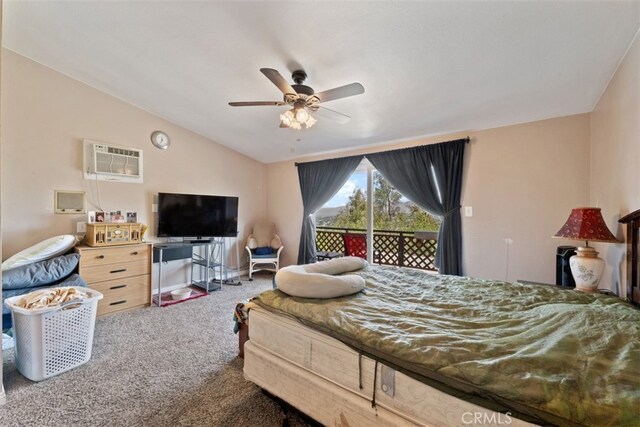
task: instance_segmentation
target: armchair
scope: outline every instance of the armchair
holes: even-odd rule
[[[261,271],[271,271],[275,273],[279,270],[279,257],[284,247],[279,237],[275,232],[275,223],[271,222],[261,222],[254,225],[252,231],[247,240],[245,248],[249,256],[249,281],[253,281],[252,276],[254,272]]]
[[[367,249],[366,234],[345,233],[342,235],[345,248],[345,252],[346,256],[355,256],[366,260],[367,256]]]
[[[342,235],[345,249],[345,255],[358,257],[367,260],[367,238],[366,234],[354,233],[345,233]],[[379,252],[376,250],[374,250],[373,261],[375,263],[379,263]]]

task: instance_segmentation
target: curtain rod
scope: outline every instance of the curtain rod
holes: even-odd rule
[[[463,140],[464,140],[466,144],[470,143],[470,138],[471,137],[467,136],[464,138],[457,139],[455,140],[445,141],[437,143],[431,144],[424,144],[423,146],[433,145],[438,144],[456,141]],[[294,163],[295,167],[299,166],[300,164],[311,163],[313,162],[296,162]],[[412,148],[421,147],[419,146],[416,146],[412,147],[404,147],[407,148]],[[366,157],[366,154],[362,154],[362,156]],[[349,157],[356,157],[354,156],[346,156]],[[391,151],[395,151],[393,150],[388,150]],[[372,153],[367,153],[370,154],[374,154]],[[326,159],[324,160],[328,160],[330,159]]]

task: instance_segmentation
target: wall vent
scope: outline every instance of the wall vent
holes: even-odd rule
[[[86,193],[83,191],[54,190],[54,213],[59,214],[79,214],[86,213]]]

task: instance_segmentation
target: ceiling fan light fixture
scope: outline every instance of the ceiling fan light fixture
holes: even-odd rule
[[[309,128],[313,126],[317,121],[316,119],[309,114],[308,113],[308,118],[306,122],[305,123],[306,127]]]
[[[313,117],[303,108],[293,108],[280,115],[281,126],[287,127],[298,130],[302,129],[303,124],[305,128],[310,128],[318,121]]]
[[[307,122],[307,121],[310,116],[308,112],[303,108],[298,108],[296,112],[295,117],[298,122],[303,123]]]
[[[282,124],[288,126],[286,127],[290,127],[291,123],[295,120],[295,117],[293,113],[293,110],[289,110],[284,113],[280,115],[280,117]]]

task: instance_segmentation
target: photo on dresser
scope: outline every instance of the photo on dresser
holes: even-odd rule
[[[129,223],[137,223],[137,212],[127,212],[126,215],[126,222]]]
[[[121,211],[110,212],[110,218],[108,222],[117,223],[124,223],[125,221],[125,217],[123,216]]]

